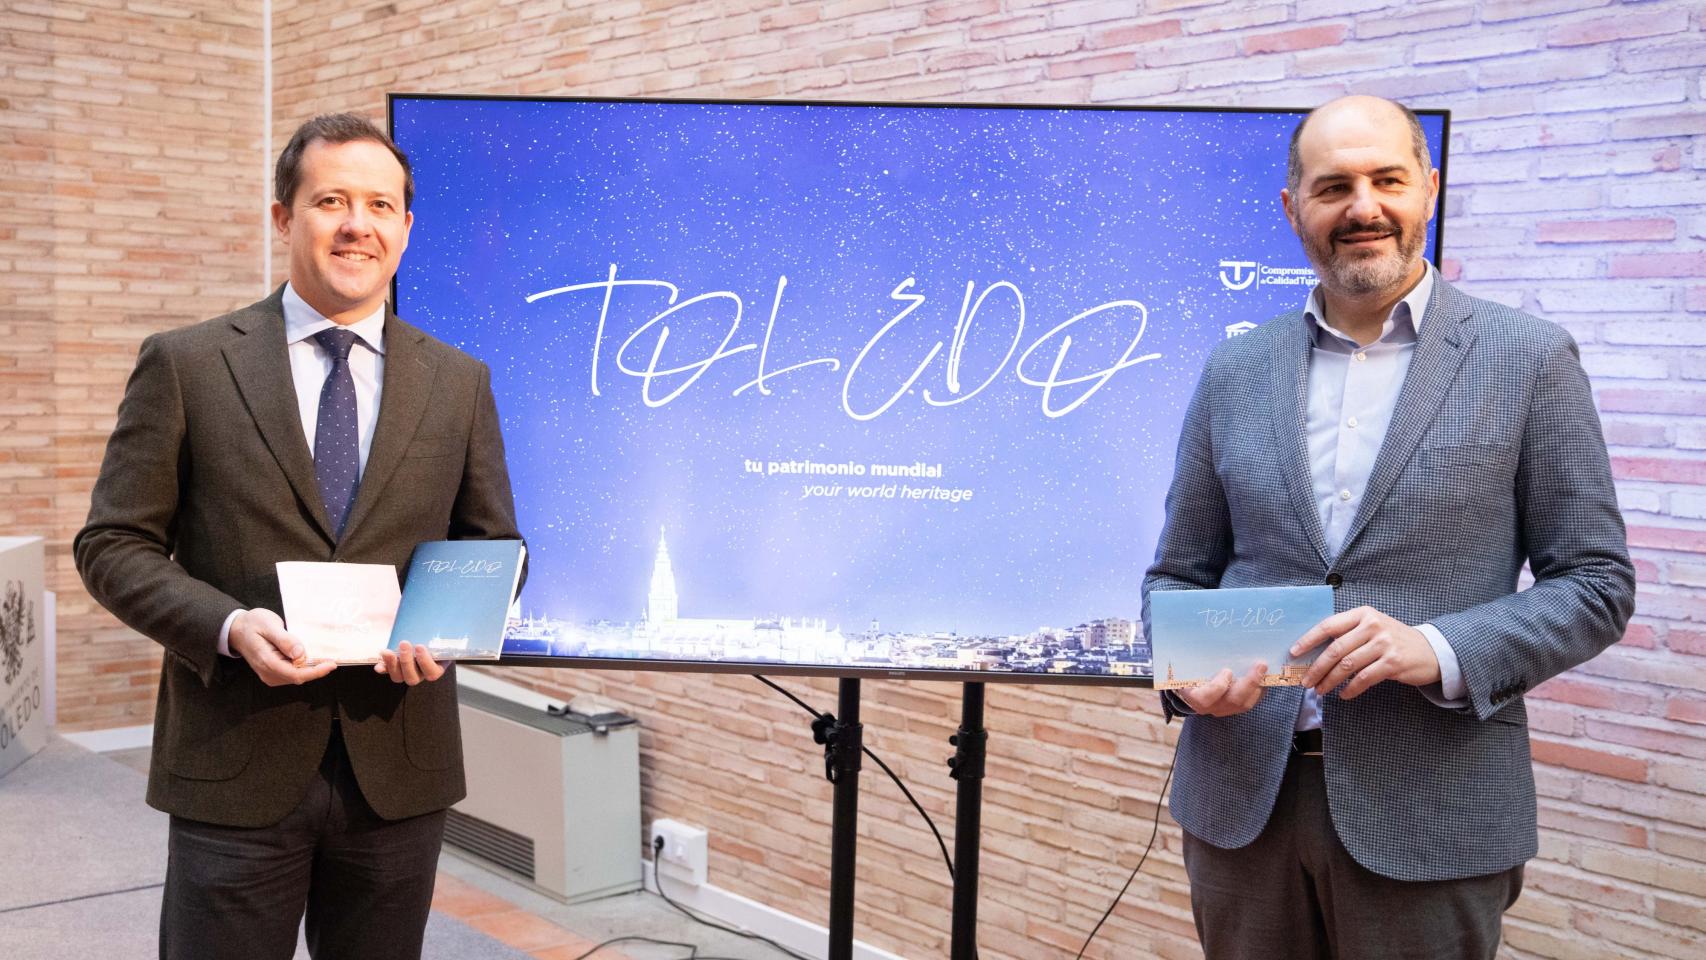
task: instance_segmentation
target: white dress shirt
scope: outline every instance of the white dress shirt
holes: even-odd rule
[[[338,325],[315,310],[287,283],[282,293],[287,351],[300,419],[311,457],[315,446],[320,395],[324,384],[333,367],[333,358],[312,337],[319,332]],[[382,393],[384,368],[384,331],[385,309],[383,302],[370,316],[344,327],[358,336],[348,359],[356,393],[359,469],[364,472],[370,450]],[[229,648],[229,628],[240,610],[233,610],[222,625],[218,644],[221,655],[234,656]]]
[[[1382,445],[1417,342],[1418,331],[1435,283],[1434,268],[1428,264],[1420,281],[1391,311],[1376,340],[1364,347],[1330,325],[1318,287],[1311,292],[1303,314],[1312,327],[1312,344],[1308,377],[1306,435],[1312,485],[1329,555],[1336,558],[1360,505],[1377,456]],[[1417,626],[1430,643],[1441,667],[1441,685],[1420,688],[1431,701],[1443,707],[1458,707],[1467,703],[1459,663],[1451,646],[1431,623]],[[1304,730],[1321,727],[1321,702],[1312,689],[1305,689],[1295,729]]]

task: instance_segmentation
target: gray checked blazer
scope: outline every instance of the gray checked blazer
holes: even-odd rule
[[[1298,310],[1221,344],[1209,358],[1184,422],[1155,561],[1143,581],[1145,632],[1150,592],[1159,590],[1332,584],[1337,612],[1368,604],[1408,624],[1433,623],[1458,654],[1469,706],[1442,709],[1414,688],[1387,680],[1355,699],[1323,698],[1324,771],[1332,819],[1342,843],[1360,864],[1387,877],[1415,882],[1483,875],[1521,864],[1537,851],[1536,804],[1523,693],[1618,641],[1634,604],[1634,578],[1599,422],[1573,339],[1557,326],[1498,304],[1469,297],[1441,279],[1423,318],[1414,355],[1358,512],[1337,557],[1329,557],[1312,489],[1304,433],[1311,327]],[[1188,716],[1180,737],[1170,812],[1187,831],[1216,847],[1237,848],[1253,842],[1269,820],[1284,771],[1302,691],[1269,687],[1253,711],[1229,718]],[[1518,574],[1526,560],[1536,582],[1518,593]],[[1180,710],[1170,697],[1163,700],[1169,719]]]

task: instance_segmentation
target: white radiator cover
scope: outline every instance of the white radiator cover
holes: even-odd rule
[[[503,689],[512,685],[460,670],[461,724],[468,796],[451,810],[445,840],[451,844],[561,900],[572,903],[640,889],[642,873],[637,723],[593,727],[582,718],[549,715],[535,697],[505,698]]]

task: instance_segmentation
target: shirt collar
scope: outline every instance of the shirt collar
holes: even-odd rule
[[[385,354],[384,339],[385,308],[383,302],[369,316],[353,324],[340,325],[325,317],[306,302],[287,281],[283,295],[283,305],[287,345],[297,343],[331,327],[342,326],[357,335],[358,340],[380,355]]]
[[[1390,339],[1405,342],[1417,339],[1435,283],[1436,271],[1430,262],[1424,261],[1424,273],[1414,287],[1395,305],[1383,326],[1377,342]],[[1322,320],[1325,314],[1319,284],[1312,289],[1304,309],[1304,316],[1310,322],[1312,337],[1319,346],[1330,342],[1332,337],[1351,345],[1351,339]]]

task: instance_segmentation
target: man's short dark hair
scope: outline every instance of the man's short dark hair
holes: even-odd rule
[[[1389,104],[1400,112],[1406,121],[1410,131],[1414,156],[1424,178],[1432,164],[1426,136],[1415,113],[1405,105],[1396,101],[1386,100]],[[1309,111],[1295,126],[1290,139],[1287,167],[1287,188],[1294,196],[1301,183],[1302,172],[1299,145],[1303,130],[1318,108]]]
[[[315,142],[338,144],[361,141],[373,141],[386,147],[398,161],[404,173],[404,210],[411,208],[414,191],[414,184],[411,165],[405,153],[381,130],[365,117],[351,113],[318,115],[298,128],[279,156],[274,173],[274,199],[288,208],[300,183],[301,176],[300,167],[301,159],[308,146]]]

